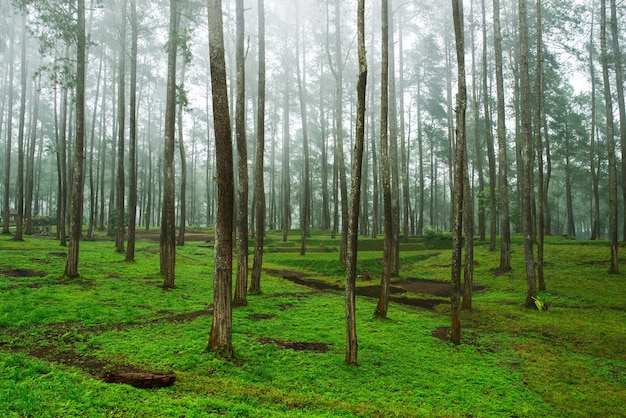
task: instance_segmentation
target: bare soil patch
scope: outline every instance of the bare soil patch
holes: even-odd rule
[[[313,351],[323,353],[329,352],[330,348],[326,343],[320,342],[307,342],[288,340],[278,339],[265,337],[261,337],[257,339],[257,343],[258,342],[265,345],[270,344],[274,344],[280,349],[290,349],[296,351]]]
[[[449,302],[450,288],[451,283],[417,278],[408,278],[403,280],[392,283],[389,288],[390,300],[406,305],[418,307],[431,310],[436,306],[440,304]],[[345,289],[343,285],[339,285],[309,278],[306,275],[299,272],[288,270],[267,270],[267,273],[276,276],[281,277],[294,283],[313,288],[319,291],[334,291],[343,292]],[[375,298],[379,297],[379,285],[372,285],[370,286],[357,286],[356,291],[357,295]],[[487,286],[474,284],[474,291],[483,291]],[[426,295],[431,298],[422,298],[410,297],[407,295]]]
[[[4,274],[5,276],[12,277],[22,278],[33,277],[44,277],[48,275],[42,272],[38,272],[34,270],[30,269],[25,269],[17,268],[19,269],[7,268],[0,268],[0,274]]]

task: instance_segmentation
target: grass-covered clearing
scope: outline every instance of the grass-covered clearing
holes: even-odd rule
[[[463,314],[462,346],[456,347],[441,339],[449,323],[449,307],[444,298],[427,294],[402,293],[405,298],[436,301],[433,309],[391,302],[389,321],[372,320],[376,299],[359,295],[356,303],[360,367],[344,365],[344,301],[342,292],[308,287],[282,278],[289,275],[339,286],[344,280],[338,262],[337,242],[318,230],[305,257],[298,255],[299,244],[283,244],[278,235],[268,235],[261,295],[248,295],[248,305],[233,312],[233,338],[237,361],[229,364],[205,352],[211,320],[213,252],[204,241],[190,241],[178,248],[176,289],[167,292],[160,289],[158,241],[139,240],[135,264],[126,263],[108,240],[81,243],[80,280],[66,281],[60,277],[64,266],[63,248],[50,238],[29,238],[24,242],[0,240],[0,416],[113,416],[144,417],[167,416],[419,416],[554,417],[623,416],[626,402],[626,294],[622,275],[608,275],[608,245],[552,239],[546,245],[546,278],[548,290],[539,296],[551,305],[547,313],[522,308],[525,295],[521,243],[514,242],[514,272],[503,275],[494,273],[498,255],[482,245],[476,246],[476,283],[487,287],[474,295],[474,310]],[[401,276],[396,283],[408,278],[450,280],[450,251],[416,241],[403,245]],[[108,370],[176,371],[177,381],[173,387],[148,390],[104,383],[97,377]],[[358,282],[359,288],[378,284],[380,273],[381,241],[365,239],[359,257],[360,271],[369,271],[371,280]],[[283,342],[318,343],[329,350],[296,350],[283,347]]]

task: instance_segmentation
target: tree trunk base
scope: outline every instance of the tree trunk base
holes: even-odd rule
[[[102,381],[109,383],[117,383],[128,384],[137,388],[146,388],[165,387],[173,385],[176,379],[176,373],[156,374],[149,372],[139,372],[117,373],[110,372],[102,376]]]

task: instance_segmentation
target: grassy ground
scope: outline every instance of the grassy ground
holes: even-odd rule
[[[67,281],[60,277],[64,264],[64,249],[49,237],[29,238],[23,243],[0,239],[0,416],[122,416],[133,417],[176,416],[411,416],[560,417],[623,416],[626,399],[626,308],[623,276],[607,274],[609,253],[606,244],[550,239],[546,247],[546,278],[548,290],[539,296],[551,305],[547,313],[521,308],[525,297],[521,241],[513,244],[514,271],[503,276],[494,272],[498,255],[482,245],[476,246],[476,283],[486,287],[474,295],[474,310],[463,314],[462,344],[456,348],[445,340],[449,317],[449,303],[430,294],[407,294],[407,298],[437,300],[432,309],[391,302],[388,321],[372,320],[376,300],[362,295],[356,300],[360,367],[344,365],[344,314],[343,293],[296,284],[282,276],[339,285],[344,281],[338,262],[337,241],[320,232],[311,240],[310,251],[304,258],[292,249],[300,244],[283,244],[277,236],[269,235],[261,294],[248,296],[249,305],[233,312],[233,338],[237,362],[223,362],[205,351],[211,322],[213,251],[202,239],[178,248],[176,289],[167,292],[160,289],[158,243],[149,239],[138,241],[136,263],[126,263],[107,240],[81,243],[80,280]],[[401,277],[394,279],[396,286],[409,277],[446,281],[450,275],[450,251],[432,248],[417,241],[403,246]],[[103,372],[125,370],[176,371],[177,381],[173,387],[147,390],[101,382]],[[359,257],[360,270],[371,273],[370,282],[359,282],[360,288],[378,283],[380,272],[380,241],[366,239]]]

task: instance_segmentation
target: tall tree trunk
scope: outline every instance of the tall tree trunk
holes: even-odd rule
[[[403,242],[408,243],[410,233],[409,229],[410,207],[409,177],[408,160],[406,145],[405,118],[404,87],[404,56],[403,33],[403,15],[399,15],[399,28],[398,32],[399,42],[399,65],[399,104],[400,108],[399,112],[400,120],[400,136],[402,191],[403,203],[403,221],[402,225],[403,237]]]
[[[75,141],[72,177],[72,199],[70,209],[70,239],[65,269],[65,275],[70,278],[78,278],[79,245],[82,227],[83,205],[84,148],[85,126],[85,89],[86,53],[85,7],[84,0],[78,0],[77,15],[78,19],[77,32],[77,53],[76,106],[76,118]]]
[[[453,206],[454,222],[452,226],[453,236],[452,270],[451,275],[451,310],[452,314],[451,323],[451,342],[456,345],[460,344],[461,333],[460,312],[460,280],[461,268],[463,209],[464,187],[464,173],[467,169],[465,160],[466,146],[465,140],[466,130],[465,116],[467,99],[465,69],[463,15],[463,5],[462,0],[452,0],[454,28],[455,34],[458,71],[458,87],[456,113],[456,136],[454,166],[454,193]]]
[[[607,142],[608,158],[609,180],[609,231],[611,247],[611,252],[609,274],[619,274],[618,248],[618,226],[617,218],[618,214],[617,191],[617,176],[616,161],[615,140],[612,97],[611,93],[609,73],[609,62],[607,49],[606,30],[606,0],[601,0],[601,20],[600,27],[601,49],[601,57],[603,72],[604,92],[606,115]]]
[[[35,177],[34,163],[35,165],[35,151],[37,140],[37,133],[38,115],[40,99],[41,81],[41,77],[39,76],[36,81],[36,85],[34,88],[34,98],[33,111],[31,123],[30,141],[28,154],[26,180],[25,208],[24,212],[25,222],[25,234],[32,235],[34,231],[33,228],[33,215],[38,213],[33,210],[34,179]]]
[[[395,42],[393,20],[393,12],[389,21],[389,118],[388,122],[389,130],[389,148],[392,202],[393,225],[393,244],[391,248],[391,259],[392,264],[391,271],[392,276],[399,276],[399,242],[400,220],[399,192],[398,147],[398,122],[396,100],[395,54]],[[393,0],[388,1],[393,4]],[[390,9],[393,10],[393,5]]]
[[[185,242],[185,235],[187,219],[186,220],[187,214],[187,160],[184,142],[183,119],[183,112],[185,104],[183,100],[178,100],[178,121],[177,125],[178,129],[178,148],[180,157],[181,169],[180,192],[179,199],[180,197],[179,206],[180,213],[179,220],[179,228],[177,240],[177,245],[184,246]],[[180,78],[180,82],[181,90],[184,90],[185,75],[186,69],[186,62],[183,60]]]
[[[2,235],[10,235],[10,213],[11,209],[10,202],[10,197],[11,181],[10,183],[11,171],[12,139],[13,133],[13,96],[14,68],[14,54],[15,32],[13,25],[10,28],[9,44],[8,85],[12,87],[9,88],[8,97],[6,131],[5,139],[4,182],[3,209],[2,213],[3,223]],[[56,108],[56,99],[55,101],[55,110]]]
[[[247,144],[246,131],[245,84],[244,28],[244,9],[243,0],[236,0],[236,97],[235,132],[238,155],[238,179],[237,218],[237,236],[238,266],[235,289],[234,300],[235,305],[247,305],[248,263],[248,169]]]
[[[543,144],[541,130],[542,112],[544,111],[543,86],[543,55],[542,51],[543,47],[542,18],[542,0],[537,0],[536,4],[537,24],[536,57],[535,86],[535,94],[536,98],[535,111],[535,130],[538,168],[537,166],[538,201],[537,226],[538,230],[537,243],[537,276],[540,291],[546,289],[544,274],[544,249],[546,196],[544,190],[544,175]],[[569,165],[568,167],[568,180],[569,178]]]
[[[291,195],[290,174],[290,137],[289,129],[290,123],[290,108],[288,76],[285,72],[285,76],[283,99],[283,109],[282,154],[282,188],[283,198],[282,202],[283,216],[282,222],[283,236],[283,242],[287,241],[289,232],[291,225],[291,210],[290,193]],[[282,66],[286,69],[286,65]]]
[[[160,244],[160,272],[164,277],[163,288],[167,289],[175,287],[176,230],[175,217],[175,180],[173,164],[175,149],[176,101],[176,64],[178,43],[174,37],[178,29],[178,0],[170,0],[170,38],[168,44],[168,65],[166,95],[165,128],[163,163],[163,186]]]
[[[334,70],[336,84],[335,99],[335,113],[336,145],[335,154],[337,159],[337,163],[341,201],[341,233],[340,264],[345,265],[347,246],[348,206],[348,199],[346,169],[344,154],[343,131],[343,81],[344,59],[342,52],[341,31],[341,23],[340,0],[335,0],[335,72]]]
[[[355,286],[357,255],[357,248],[359,213],[361,186],[362,162],[365,134],[365,112],[366,100],[367,66],[365,46],[364,0],[359,0],[357,8],[358,44],[358,50],[359,72],[357,86],[357,101],[356,134],[352,164],[352,177],[348,233],[349,237],[348,242],[346,264],[346,284],[345,293],[346,315],[346,330],[347,346],[345,360],[347,364],[357,365],[358,346],[356,329]]]
[[[215,137],[215,151],[218,183],[217,198],[214,287],[213,296],[214,311],[208,349],[215,352],[223,358],[229,359],[233,357],[232,336],[232,242],[234,195],[232,136],[228,99],[227,79],[225,66],[222,15],[222,0],[208,0],[208,17],[210,61]]]
[[[125,174],[124,162],[125,146],[125,117],[126,113],[125,96],[126,38],[127,0],[123,0],[122,5],[122,20],[120,32],[119,74],[118,95],[118,143],[117,170],[116,221],[116,252],[121,253],[125,252],[124,246],[125,234]]]
[[[616,88],[618,104],[619,117],[620,139],[622,162],[622,190],[624,203],[626,200],[626,107],[624,93],[623,64],[623,60],[619,41],[618,20],[616,4],[616,0],[610,0],[611,18],[610,22],[612,38],[612,48],[615,74]],[[623,210],[623,241],[626,241],[626,210]]]
[[[379,167],[378,165],[379,161],[376,149],[377,149],[376,142],[376,117],[373,112],[370,112],[370,130],[369,134],[370,138],[370,142],[372,167],[372,216],[371,237],[376,239],[379,232],[379,203],[380,199],[379,186],[380,183],[379,178]],[[375,109],[375,98],[374,89],[370,89],[370,108]],[[375,43],[372,40],[372,45]],[[375,83],[371,83],[372,86]]]
[[[384,209],[384,224],[383,269],[379,293],[379,300],[373,316],[386,319],[387,315],[389,294],[389,288],[393,265],[393,254],[392,250],[393,242],[393,223],[392,200],[390,170],[390,162],[388,146],[389,85],[389,23],[388,0],[381,0],[382,49],[381,68],[381,102],[380,125],[380,139],[382,180]]]
[[[130,72],[130,106],[129,135],[130,139],[129,150],[129,181],[128,220],[128,241],[125,260],[130,262],[134,261],[135,251],[135,236],[137,212],[137,177],[138,173],[137,164],[137,73],[138,26],[136,5],[136,0],[130,0],[131,10],[131,53],[130,57],[131,61]]]
[[[322,216],[321,229],[331,229],[331,219],[329,202],[328,179],[328,167],[327,134],[327,123],[324,105],[324,88],[323,83],[320,83],[320,96],[319,100],[320,116],[320,143],[321,165],[321,182],[322,204]],[[323,62],[320,67],[322,67],[320,72],[323,73]]]
[[[97,179],[94,179],[94,163],[98,164],[96,159],[95,148],[95,130],[97,122],[101,129],[102,127],[101,121],[103,118],[103,108],[97,113],[98,107],[98,103],[100,92],[100,86],[103,79],[102,76],[104,56],[104,46],[101,50],[96,87],[96,95],[94,99],[94,105],[92,117],[91,129],[89,141],[90,141],[90,147],[88,160],[89,162],[89,189],[90,193],[89,200],[89,206],[90,210],[89,215],[87,239],[93,239],[95,225],[97,212]],[[105,98],[103,94],[102,104],[104,109]],[[106,80],[102,89],[106,92]],[[99,112],[100,114],[100,122],[96,120]],[[98,133],[101,137],[102,130]]]
[[[259,59],[258,84],[257,127],[256,125],[257,138],[255,162],[255,168],[254,185],[256,221],[254,258],[251,279],[250,292],[259,293],[261,292],[260,282],[263,259],[263,248],[265,229],[265,201],[264,176],[265,131],[265,109],[266,105],[265,100],[266,80],[265,57],[265,13],[264,0],[258,0],[258,29],[259,33],[258,48]]]
[[[494,144],[492,130],[492,117],[490,105],[491,98],[489,93],[487,55],[487,29],[485,0],[481,0],[482,22],[482,40],[483,44],[482,53],[482,79],[483,103],[485,118],[485,139],[487,147],[489,186],[489,209],[490,231],[490,240],[489,251],[495,251],[496,245],[497,220],[496,199],[496,172]]]
[[[595,61],[594,56],[594,19],[592,16],[590,35],[588,49],[589,47],[589,64],[591,87],[591,100],[590,147],[589,155],[590,161],[590,167],[592,186],[593,200],[592,223],[591,240],[595,240],[599,238],[600,234],[600,207],[598,174],[595,166],[596,154],[595,148],[597,124],[596,89]]]
[[[26,60],[27,42],[26,19],[25,12],[22,16],[22,40],[21,63],[21,91],[20,108],[18,132],[18,160],[16,188],[17,188],[17,204],[16,231],[13,239],[16,241],[23,241],[24,204],[24,170],[25,166],[24,147],[26,103],[26,97],[28,93],[27,88],[27,71]]]
[[[308,135],[307,122],[307,105],[305,96],[306,82],[306,38],[304,38],[302,56],[302,71],[300,63],[300,47],[299,0],[296,3],[296,25],[297,29],[296,38],[296,68],[299,97],[302,128],[303,168],[302,208],[300,217],[301,243],[300,255],[304,256],[306,251],[306,238],[310,235],[309,231],[311,220],[310,181],[310,171]]]
[[[524,237],[524,256],[527,284],[527,292],[525,306],[529,308],[535,308],[535,299],[537,295],[535,266],[533,250],[533,244],[534,226],[532,220],[532,166],[533,156],[530,98],[529,58],[527,15],[527,0],[519,0],[520,73],[521,114],[522,160],[523,170],[521,178],[522,218],[522,230]]]

